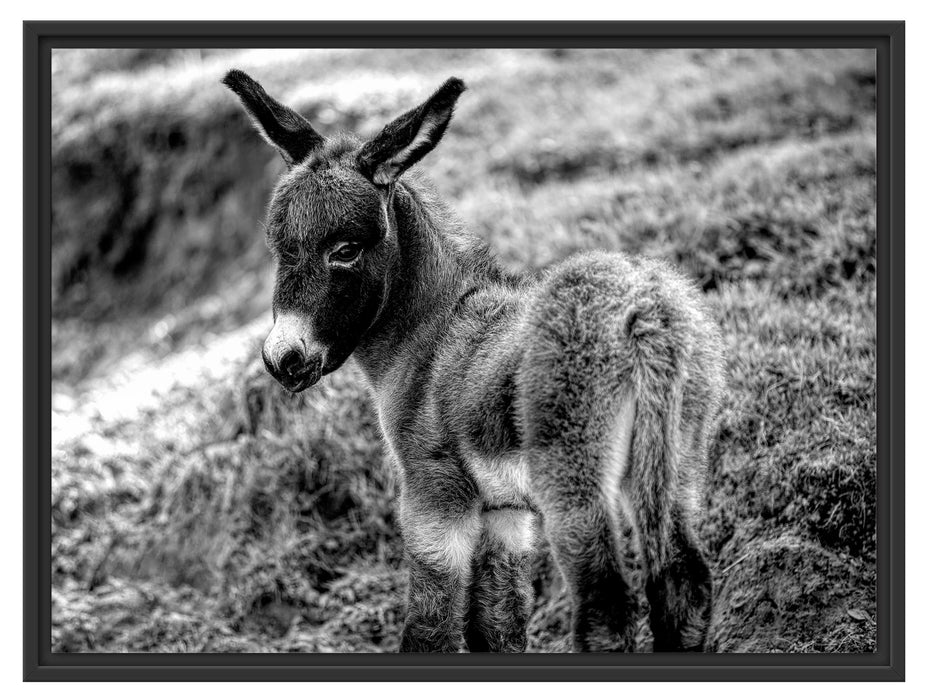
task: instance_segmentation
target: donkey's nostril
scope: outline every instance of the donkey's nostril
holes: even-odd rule
[[[299,351],[293,350],[288,350],[282,358],[279,364],[280,370],[284,373],[292,377],[296,376],[303,368],[305,364],[303,356]]]

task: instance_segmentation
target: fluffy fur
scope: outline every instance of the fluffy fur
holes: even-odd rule
[[[465,642],[472,651],[523,651],[531,603],[530,562],[534,541],[533,514],[542,513],[545,531],[572,597],[574,648],[580,651],[632,650],[635,600],[620,562],[619,540],[622,503],[630,510],[643,554],[655,651],[700,650],[704,644],[711,602],[710,573],[694,533],[696,510],[722,386],[721,339],[692,284],[665,264],[614,254],[592,254],[570,258],[539,279],[505,275],[478,240],[468,235],[416,171],[398,178],[436,145],[445,130],[464,84],[452,78],[423,104],[398,118],[366,144],[349,137],[317,143],[284,177],[272,198],[267,223],[269,244],[279,263],[273,310],[301,315],[306,321],[272,333],[265,363],[287,388],[300,390],[353,356],[367,376],[386,444],[401,479],[399,511],[410,567],[407,618],[401,644],[402,651],[458,651]],[[351,264],[333,263],[330,252],[348,240],[363,250]],[[259,127],[272,142],[282,130],[258,119]],[[308,369],[294,368],[296,352]]]

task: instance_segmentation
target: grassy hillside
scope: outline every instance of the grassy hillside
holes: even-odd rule
[[[583,249],[623,250],[673,260],[699,281],[726,334],[729,390],[711,469],[702,534],[715,568],[716,599],[711,640],[716,652],[870,652],[875,646],[875,83],[873,54],[859,51],[568,51],[55,51],[53,58],[53,650],[66,651],[387,651],[397,646],[406,576],[393,506],[394,488],[360,376],[351,364],[296,398],[279,389],[260,367],[259,347],[270,326],[271,265],[258,227],[270,188],[283,168],[218,81],[227,68],[239,66],[310,117],[320,129],[371,132],[453,74],[469,84],[447,138],[423,165],[465,220],[512,269],[537,269]],[[569,614],[559,578],[545,550],[536,565],[537,606],[531,625],[532,651],[566,650]],[[652,643],[644,615],[638,641],[646,651]]]

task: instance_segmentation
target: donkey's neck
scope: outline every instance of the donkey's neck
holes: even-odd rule
[[[425,354],[432,354],[436,339],[447,326],[457,302],[465,291],[483,282],[496,268],[479,241],[463,231],[440,202],[430,194],[400,185],[395,195],[394,210],[400,257],[389,282],[390,288],[380,316],[353,354],[372,385],[377,386],[386,373],[399,361],[405,361],[404,355],[416,353],[418,361],[426,359]]]

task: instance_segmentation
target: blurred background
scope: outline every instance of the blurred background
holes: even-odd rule
[[[258,355],[271,323],[272,264],[260,232],[265,203],[285,165],[258,135],[220,79],[232,66],[248,71],[272,94],[305,114],[323,134],[341,130],[370,134],[455,74],[469,84],[446,138],[421,165],[474,232],[512,269],[535,270],[582,250],[609,249],[660,257],[680,265],[703,288],[726,337],[729,388],[710,471],[702,535],[715,569],[716,598],[710,643],[719,652],[870,652],[875,648],[875,125],[875,68],[873,52],[832,50],[54,50],[52,59],[53,651],[254,652],[391,651],[399,642],[406,574],[393,507],[394,486],[360,376],[352,363],[303,394],[292,398],[266,376]],[[566,651],[569,607],[545,547],[535,566],[536,609],[531,622],[531,651]],[[651,643],[643,602],[638,642],[647,651]],[[639,575],[632,549],[627,564]]]

